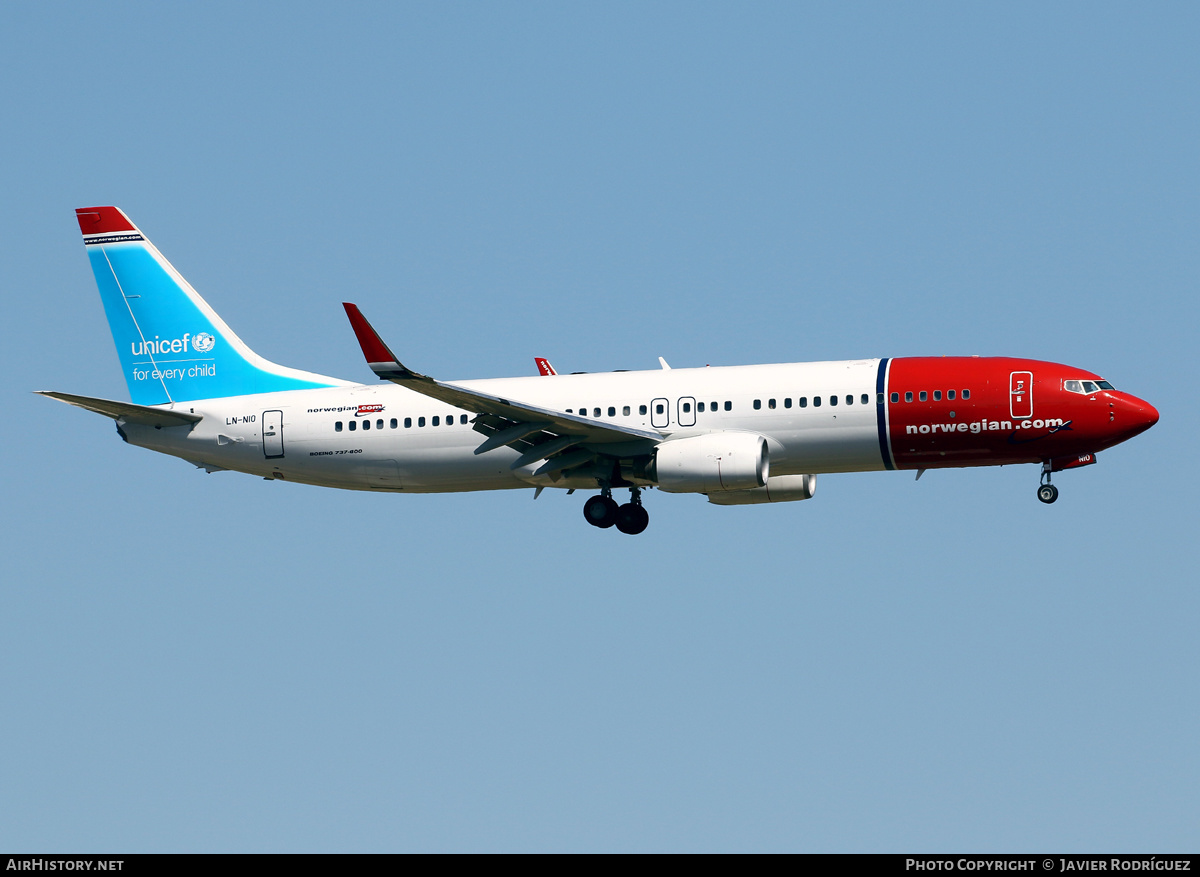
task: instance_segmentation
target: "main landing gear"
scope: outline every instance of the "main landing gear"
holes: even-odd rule
[[[1051,484],[1051,462],[1044,462],[1041,477],[1041,483],[1037,492],[1038,499],[1045,504],[1049,504],[1053,503],[1057,500],[1059,493],[1058,489]]]
[[[609,528],[615,525],[620,532],[633,535],[643,532],[648,525],[649,517],[641,502],[639,487],[631,488],[631,501],[620,506],[611,496],[611,488],[605,487],[600,495],[591,497],[584,505],[584,516],[588,523],[599,528]]]

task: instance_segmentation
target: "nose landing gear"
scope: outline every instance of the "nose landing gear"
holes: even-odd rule
[[[639,487],[631,488],[631,501],[620,506],[611,496],[611,488],[603,487],[600,495],[591,497],[584,505],[584,516],[590,525],[600,528],[609,528],[615,525],[620,532],[633,535],[643,532],[648,525],[649,517],[641,502]]]
[[[1051,462],[1044,462],[1041,477],[1041,483],[1037,492],[1038,499],[1045,504],[1049,504],[1053,503],[1057,500],[1059,493],[1058,489],[1051,484]]]

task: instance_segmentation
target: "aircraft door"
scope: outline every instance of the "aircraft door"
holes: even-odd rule
[[[677,421],[679,426],[684,427],[696,426],[696,400],[692,397],[681,397],[678,401]]]
[[[1032,386],[1033,378],[1032,372],[1026,371],[1015,371],[1010,374],[1010,412],[1013,420],[1026,419],[1033,416]]]
[[[651,406],[651,423],[654,428],[666,428],[669,424],[669,401],[664,398],[653,399]]]
[[[262,422],[263,449],[265,458],[278,458],[284,456],[283,434],[283,415],[281,410],[263,411]]]

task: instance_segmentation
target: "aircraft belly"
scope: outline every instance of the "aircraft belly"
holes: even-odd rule
[[[880,454],[876,427],[873,421],[868,425],[840,425],[832,424],[815,427],[809,426],[772,440],[770,452],[770,471],[772,475],[805,474],[881,470],[885,468]]]

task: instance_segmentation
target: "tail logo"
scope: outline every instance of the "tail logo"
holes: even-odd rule
[[[172,353],[188,353],[190,338],[190,348],[196,352],[205,353],[213,349],[216,343],[215,337],[208,333],[201,332],[194,335],[187,333],[180,338],[163,340],[156,335],[154,341],[147,340],[131,343],[131,353],[135,356],[158,355]]]

